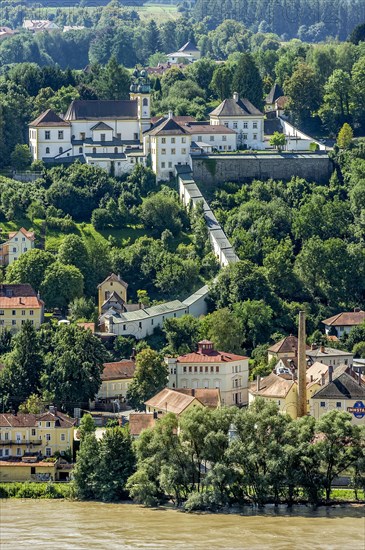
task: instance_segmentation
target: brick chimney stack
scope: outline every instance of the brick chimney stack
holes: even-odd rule
[[[305,316],[305,312],[300,310],[299,315],[298,340],[298,410],[297,414],[299,418],[307,414],[306,375],[306,339]]]

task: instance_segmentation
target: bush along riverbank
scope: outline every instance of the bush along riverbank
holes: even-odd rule
[[[58,483],[46,482],[48,483],[30,482],[14,482],[0,483],[0,498],[16,498],[45,499],[69,499],[74,498],[74,488],[72,483]]]

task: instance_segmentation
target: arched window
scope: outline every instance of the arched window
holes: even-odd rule
[[[79,147],[79,153],[82,154],[83,152],[83,148],[81,147]]]
[[[149,99],[145,98],[143,100],[143,106],[148,106],[148,100]]]
[[[114,153],[117,154],[118,153],[118,149],[116,146],[114,149]]]
[[[48,147],[46,147],[46,154],[49,154],[50,152],[50,148]]]
[[[59,154],[62,154],[63,153],[63,149],[61,146],[59,149]]]
[[[93,154],[96,154],[96,149],[94,146],[92,152],[93,150]]]

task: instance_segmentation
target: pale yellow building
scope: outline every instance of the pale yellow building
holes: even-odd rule
[[[127,303],[127,292],[128,284],[120,278],[120,276],[113,273],[102,282],[98,286],[98,300],[99,314],[108,309],[114,297],[117,304],[118,298],[121,299],[122,303],[125,304]]]
[[[44,303],[29,284],[0,284],[0,330],[6,328],[12,331],[18,331],[25,322],[29,321],[37,330],[43,322],[44,314]]]
[[[0,414],[0,460],[8,459],[16,457],[20,458],[27,454],[36,456],[49,457],[54,456],[56,452],[62,455],[69,451],[73,452],[74,432],[74,428],[76,420],[58,411],[52,406],[49,411],[41,414],[31,414],[19,413],[15,414],[7,413]]]
[[[130,385],[133,379],[135,370],[135,362],[132,360],[124,360],[110,363],[104,363],[104,368],[101,376],[102,384],[99,390],[97,397],[99,401],[109,402],[113,400],[125,401],[129,385]]]
[[[297,383],[293,379],[285,378],[272,372],[269,376],[262,378],[259,377],[256,382],[251,385],[248,391],[249,399],[249,405],[258,397],[274,402],[278,407],[280,412],[289,414],[293,419],[297,419],[298,390]]]
[[[200,400],[194,396],[185,394],[173,389],[165,388],[149,400],[145,402],[146,410],[147,413],[165,414],[169,413],[173,413],[178,416],[195,407],[203,408],[204,406]]]
[[[310,397],[310,413],[315,419],[319,419],[324,414],[334,409],[350,413],[354,424],[365,425],[365,384],[360,374],[355,373],[345,365],[343,365],[332,372],[331,366],[324,380],[316,392]]]
[[[47,462],[43,460],[34,460],[25,458],[23,459],[16,459],[0,460],[0,481],[5,482],[43,481],[56,480],[58,479],[57,465],[57,461],[51,462]]]

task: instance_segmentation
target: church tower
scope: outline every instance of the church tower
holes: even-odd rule
[[[133,81],[130,87],[130,100],[137,100],[138,117],[140,128],[140,137],[142,141],[142,133],[150,127],[151,109],[151,95],[150,82],[146,70],[139,71],[137,67],[133,73]]]

